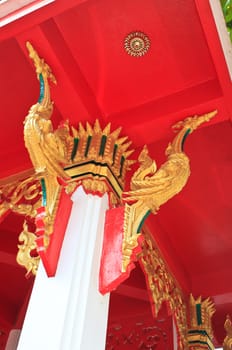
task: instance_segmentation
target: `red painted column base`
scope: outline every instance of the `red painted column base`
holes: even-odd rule
[[[116,289],[121,283],[129,277],[130,273],[135,266],[134,263],[137,253],[141,250],[139,242],[136,248],[132,252],[129,263],[125,272],[122,271],[123,254],[122,247],[124,235],[124,215],[125,207],[120,207],[118,208],[114,208],[107,211],[106,214],[104,232],[104,239],[102,251],[100,270],[99,281],[99,289],[100,293],[104,294]]]
[[[60,194],[59,202],[53,226],[53,231],[49,238],[51,239],[47,248],[44,245],[44,237],[46,221],[46,214],[45,207],[40,207],[37,212],[36,223],[37,228],[36,233],[38,237],[36,240],[37,244],[37,250],[43,263],[45,269],[49,278],[55,276],[56,271],[59,259],[61,249],[66,229],[69,219],[71,211],[72,205],[72,201],[69,195],[67,195],[63,187]]]

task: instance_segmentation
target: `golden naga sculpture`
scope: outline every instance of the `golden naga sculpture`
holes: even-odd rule
[[[26,229],[25,223],[23,233],[19,236],[24,240],[24,244],[20,245],[17,259],[19,263],[25,266],[28,273],[35,273],[37,268],[33,265],[38,259],[30,258],[30,253],[35,247],[44,259],[44,264],[48,266],[46,254],[47,249],[50,243],[50,237],[54,230],[56,213],[57,213],[61,196],[63,196],[63,186],[69,178],[65,172],[64,167],[68,162],[69,140],[69,127],[66,122],[54,132],[52,124],[50,119],[53,111],[53,102],[51,101],[50,94],[49,80],[56,84],[56,80],[47,63],[41,58],[38,55],[31,44],[28,41],[26,44],[30,57],[33,61],[36,69],[37,77],[40,83],[40,95],[37,103],[30,108],[29,112],[24,121],[24,141],[35,171],[35,176],[40,182],[42,193],[42,200],[40,200],[40,204],[37,208],[37,214],[35,217],[36,230],[35,237],[32,237],[33,233],[29,233]],[[49,274],[54,273],[50,271]]]
[[[124,232],[124,239],[123,246],[124,254],[123,271],[125,271],[130,260],[130,253],[137,244],[138,236],[145,219],[151,213],[156,214],[161,205],[165,203],[181,191],[187,182],[190,175],[190,170],[189,159],[183,149],[186,137],[204,122],[208,121],[216,115],[217,111],[199,116],[190,117],[177,123],[172,127],[176,130],[180,129],[173,142],[169,144],[166,150],[167,160],[158,170],[154,160],[149,157],[147,146],[144,147],[139,157],[140,166],[131,179],[131,191],[123,193],[125,205]]]
[[[47,211],[46,215],[52,215],[54,207],[54,199],[57,195],[57,190],[58,186],[57,177],[65,181],[68,178],[63,169],[64,165],[67,163],[68,137],[64,143],[64,138],[62,134],[66,133],[68,127],[61,128],[54,132],[50,118],[53,110],[53,104],[50,98],[50,90],[48,81],[50,80],[54,83],[56,83],[56,79],[52,73],[50,67],[39,57],[37,53],[29,42],[26,43],[30,57],[34,62],[36,69],[37,77],[40,82],[40,94],[38,102],[30,108],[29,113],[25,119],[24,124],[24,135],[25,145],[28,150],[32,163],[36,172],[40,178],[43,190],[43,200],[46,205]]]
[[[224,327],[225,329],[227,334],[223,342],[223,350],[232,350],[232,324],[231,319],[229,315],[227,315],[226,322],[225,320]]]
[[[68,192],[69,196],[78,185],[82,185],[87,192],[102,195],[107,191],[110,196],[110,201],[113,205],[120,202],[123,190],[126,172],[134,161],[127,159],[133,151],[129,149],[130,145],[126,137],[120,137],[121,128],[111,131],[110,123],[102,129],[97,119],[92,127],[88,122],[85,129],[80,122],[78,130],[70,126],[66,120],[54,131],[50,118],[53,110],[53,103],[50,97],[49,81],[56,83],[55,78],[47,64],[37,53],[29,42],[26,43],[29,54],[34,63],[38,79],[40,83],[40,95],[37,103],[31,107],[24,121],[24,138],[26,147],[35,170],[34,178],[39,182],[42,195],[40,205],[36,206],[37,215],[33,213],[35,219],[37,248],[42,258],[48,253],[51,236],[55,228],[55,221],[60,210],[62,201]],[[26,260],[24,266],[29,266]]]
[[[50,118],[53,110],[53,104],[50,98],[49,80],[56,83],[55,78],[51,71],[50,67],[39,57],[37,53],[29,42],[27,42],[27,47],[36,67],[37,78],[40,82],[40,94],[38,102],[32,106],[24,123],[24,134],[25,144],[36,172],[41,181],[43,190],[43,198],[46,205],[48,215],[52,215],[54,208],[54,198],[57,196],[56,191],[60,183],[64,184],[68,183],[72,179],[83,180],[82,173],[86,173],[93,175],[88,177],[92,180],[94,176],[108,178],[111,171],[113,175],[109,181],[118,197],[121,197],[123,189],[126,171],[134,161],[127,159],[133,151],[128,149],[131,143],[127,141],[127,137],[119,137],[122,128],[111,131],[111,124],[102,129],[98,120],[96,120],[93,127],[87,122],[86,129],[79,122],[79,128],[69,127],[68,121],[63,122],[54,132]],[[96,181],[92,189],[87,180],[85,180],[86,188],[98,192],[105,193],[105,186],[101,185]],[[100,168],[100,174],[96,173]]]

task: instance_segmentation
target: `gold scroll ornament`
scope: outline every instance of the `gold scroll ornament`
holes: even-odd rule
[[[41,204],[41,185],[36,176],[32,175],[25,177],[25,173],[23,176],[13,180],[5,182],[0,185],[0,220],[4,218],[10,211],[24,216],[25,218],[22,231],[19,236],[19,240],[22,244],[18,246],[19,249],[16,258],[17,262],[25,267],[27,271],[27,275],[35,274],[38,268],[39,258],[36,253],[36,246],[35,242],[36,236],[33,232],[28,231],[27,219],[33,222],[37,214],[37,210]]]
[[[162,305],[164,303],[172,316],[176,325],[178,338],[178,350],[188,350],[186,335],[187,331],[186,301],[181,289],[170,272],[155,243],[150,233],[146,230],[143,231],[144,239],[142,246],[142,250],[139,256],[139,261],[145,274],[148,291],[151,301],[152,309],[154,317],[157,317]]]
[[[30,232],[28,228],[28,223],[27,225],[26,220],[23,225],[23,231],[21,232],[19,236],[19,240],[21,243],[18,247],[19,249],[17,255],[17,260],[18,264],[22,265],[26,268],[27,272],[27,276],[30,276],[30,274],[34,274],[34,276],[37,272],[40,259],[36,251],[37,246],[36,243],[36,235],[32,232]],[[32,254],[33,250],[34,252],[34,257]]]

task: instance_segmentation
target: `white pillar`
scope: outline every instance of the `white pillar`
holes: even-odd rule
[[[88,350],[93,349],[104,350],[108,314],[109,294],[102,296],[98,291],[98,278],[103,235],[105,212],[108,207],[108,198],[106,194],[101,198],[97,196],[87,195],[80,186],[72,196],[73,206],[62,248],[56,276],[52,278],[47,277],[42,263],[39,267],[19,342],[18,350]]]

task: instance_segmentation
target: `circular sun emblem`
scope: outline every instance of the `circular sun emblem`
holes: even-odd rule
[[[124,46],[127,53],[132,56],[136,57],[140,57],[147,53],[147,52],[150,47],[150,41],[147,35],[146,35],[142,32],[137,32],[132,32],[126,36],[126,37],[124,41]]]

